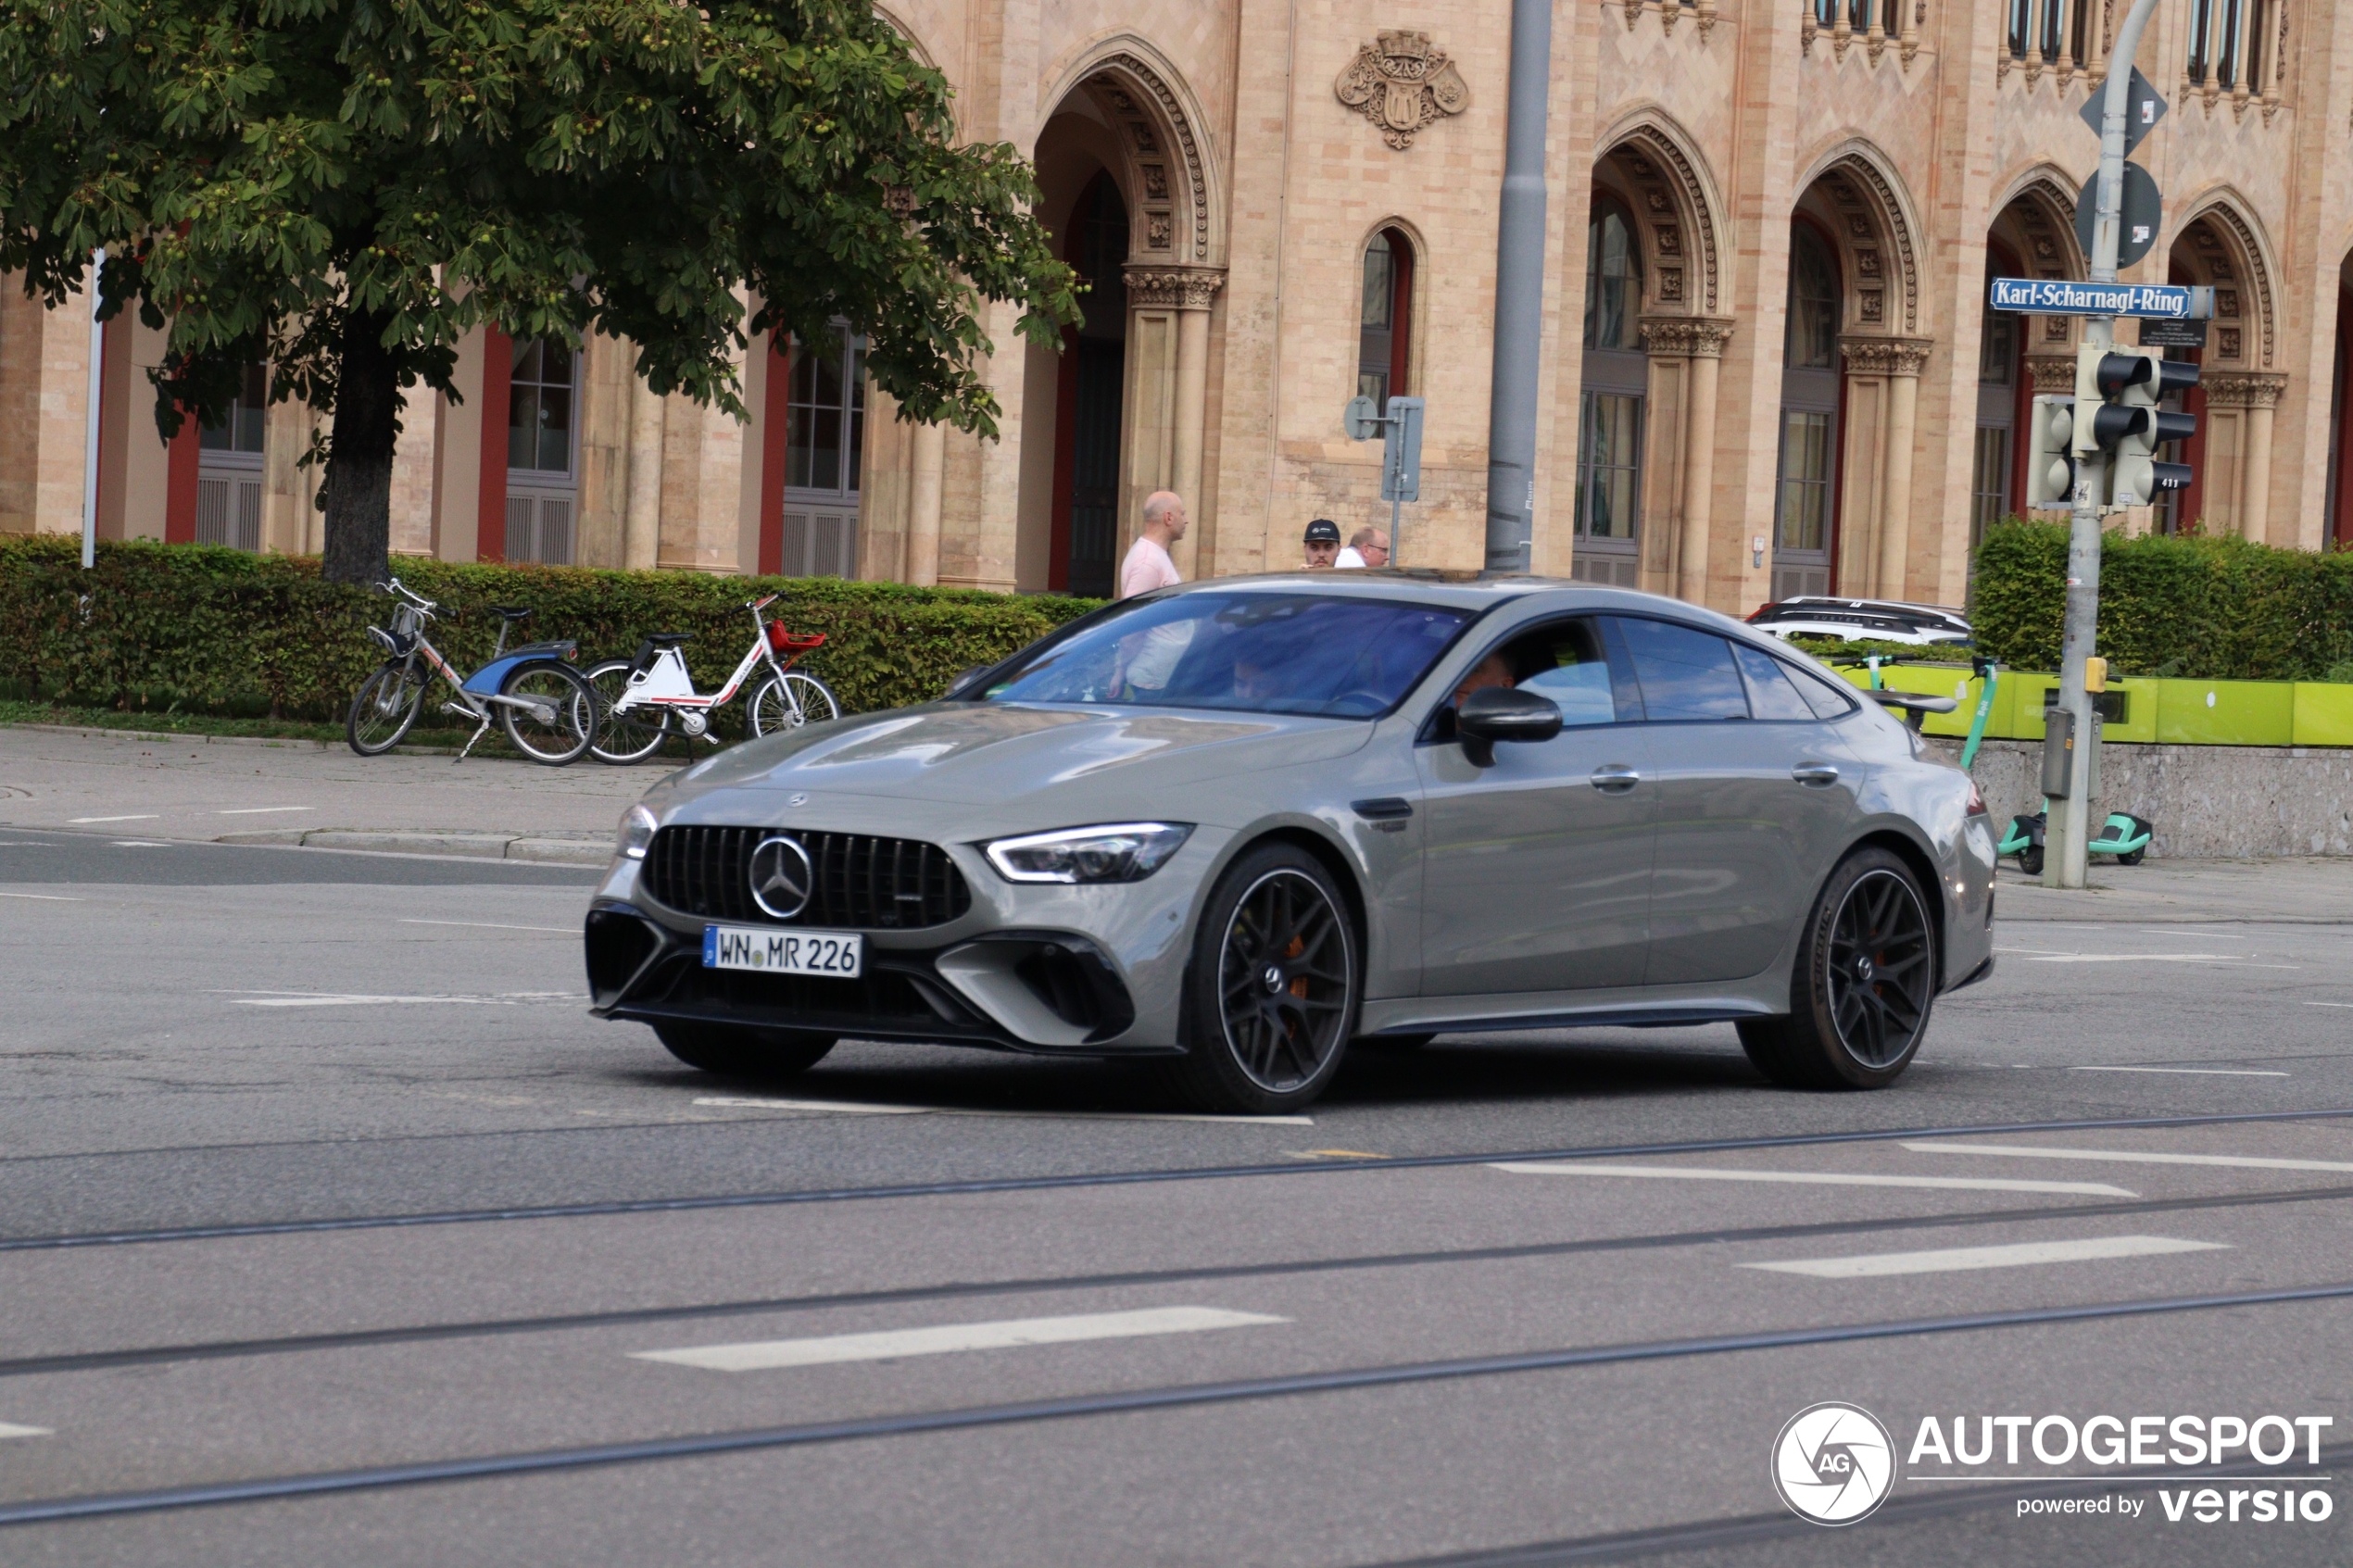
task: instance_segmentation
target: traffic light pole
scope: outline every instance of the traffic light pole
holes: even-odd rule
[[[2044,882],[2045,886],[2082,888],[2087,881],[2093,707],[2086,678],[2087,661],[2095,649],[2101,546],[2101,499],[2108,492],[2104,453],[2077,465],[2065,601],[2058,706],[2072,717],[2075,744],[2069,757],[2069,791],[2046,821]],[[2089,282],[2115,283],[2120,245],[2130,80],[2140,39],[2158,0],[2133,0],[2116,37],[2104,90],[2096,214]],[[2114,343],[2114,317],[2095,316],[2085,319],[2084,344],[2105,349]]]

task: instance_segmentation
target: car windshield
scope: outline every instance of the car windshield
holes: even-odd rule
[[[1199,591],[1126,605],[1035,652],[981,694],[982,700],[1130,705],[1362,718],[1384,713],[1407,693],[1472,617],[1467,610],[1377,598],[1304,594]]]

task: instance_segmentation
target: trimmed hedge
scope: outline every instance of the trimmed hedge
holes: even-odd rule
[[[2133,539],[2109,532],[2103,539],[2097,648],[2117,674],[2174,676],[2212,680],[2325,680],[2353,659],[2353,552],[2315,552],[2268,546],[2232,537],[2148,535]],[[2069,533],[2065,524],[2011,521],[1989,528],[1979,549],[1970,617],[1979,648],[2015,669],[2056,670],[2060,651]]]
[[[242,712],[340,721],[359,683],[382,655],[364,629],[386,621],[390,602],[382,596],[321,581],[318,558],[251,554],[218,546],[102,542],[92,571],[80,569],[78,539],[23,535],[0,538],[0,675],[49,700],[127,709]],[[851,582],[522,566],[459,565],[407,556],[393,562],[404,583],[442,606],[430,635],[454,667],[468,672],[488,658],[498,631],[491,604],[531,605],[536,612],[510,641],[579,638],[583,660],[630,653],[648,632],[691,632],[687,660],[701,690],[719,685],[748,649],[753,631],[742,601],[770,592],[783,596],[766,613],[797,632],[824,632],[830,640],[800,665],[824,679],[850,712],[930,700],[962,670],[999,659],[1093,608],[1098,601]],[[730,734],[740,724],[740,697],[718,717]]]

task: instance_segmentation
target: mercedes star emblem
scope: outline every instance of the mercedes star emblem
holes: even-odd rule
[[[787,807],[796,808],[805,805],[809,799],[809,796],[805,793],[794,793],[787,800]]]
[[[754,847],[749,861],[749,882],[753,900],[762,911],[778,920],[789,920],[799,914],[808,903],[814,880],[812,865],[804,847],[791,837],[771,836]]]

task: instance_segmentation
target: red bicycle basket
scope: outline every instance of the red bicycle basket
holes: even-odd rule
[[[766,624],[766,634],[771,648],[780,653],[790,650],[813,648],[826,641],[824,633],[798,634],[790,633],[781,621],[771,621]]]

